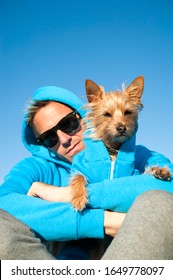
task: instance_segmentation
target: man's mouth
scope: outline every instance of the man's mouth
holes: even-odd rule
[[[68,155],[75,150],[75,149],[79,143],[81,141],[78,142],[71,147],[73,148],[71,148],[67,151],[66,155]]]

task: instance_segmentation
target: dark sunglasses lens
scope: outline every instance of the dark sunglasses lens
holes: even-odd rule
[[[69,115],[71,116],[67,116],[67,118],[64,118],[59,125],[60,130],[61,130],[66,133],[71,133],[75,131],[79,126],[79,121],[76,116],[77,115]]]
[[[50,148],[54,147],[57,143],[58,142],[58,138],[56,137],[54,138],[47,138],[43,143],[44,146]]]
[[[50,133],[46,135],[47,134],[43,135],[43,138],[42,136],[41,141],[45,147],[49,147],[50,148],[56,145],[58,141],[58,137],[56,133],[52,132],[53,133]]]

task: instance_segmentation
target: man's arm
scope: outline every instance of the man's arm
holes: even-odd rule
[[[48,201],[55,202],[64,202],[71,203],[72,199],[71,189],[68,187],[59,187],[52,185],[47,184],[40,182],[34,182],[28,192],[27,195],[43,199]]]
[[[0,208],[6,211],[23,222],[36,232],[40,236],[44,239],[49,241],[54,240],[64,241],[67,240],[74,240],[84,238],[104,238],[104,209],[86,209],[81,213],[77,212],[69,203],[47,201],[36,197],[27,196],[30,187],[34,181],[41,181],[48,177],[46,171],[49,167],[46,163],[43,163],[42,170],[37,170],[41,167],[40,159],[28,159],[17,164],[6,177],[5,181],[0,188]],[[58,169],[54,176],[58,176]],[[39,164],[35,163],[39,160]],[[56,182],[58,186],[58,178]]]

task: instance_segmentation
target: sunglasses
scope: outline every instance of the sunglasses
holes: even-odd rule
[[[41,144],[46,147],[49,148],[51,148],[55,146],[59,142],[59,138],[57,134],[57,130],[60,130],[65,133],[68,134],[74,133],[79,127],[80,123],[81,116],[79,114],[75,109],[74,111],[70,113],[63,118],[52,128],[48,130],[43,133],[36,139],[37,143]],[[78,117],[76,116],[78,113]]]

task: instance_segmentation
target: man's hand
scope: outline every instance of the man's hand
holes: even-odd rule
[[[113,237],[118,233],[118,231],[120,228],[123,222],[126,215],[125,213],[121,213],[115,212],[105,211],[104,220],[104,222],[105,234],[109,235]]]

